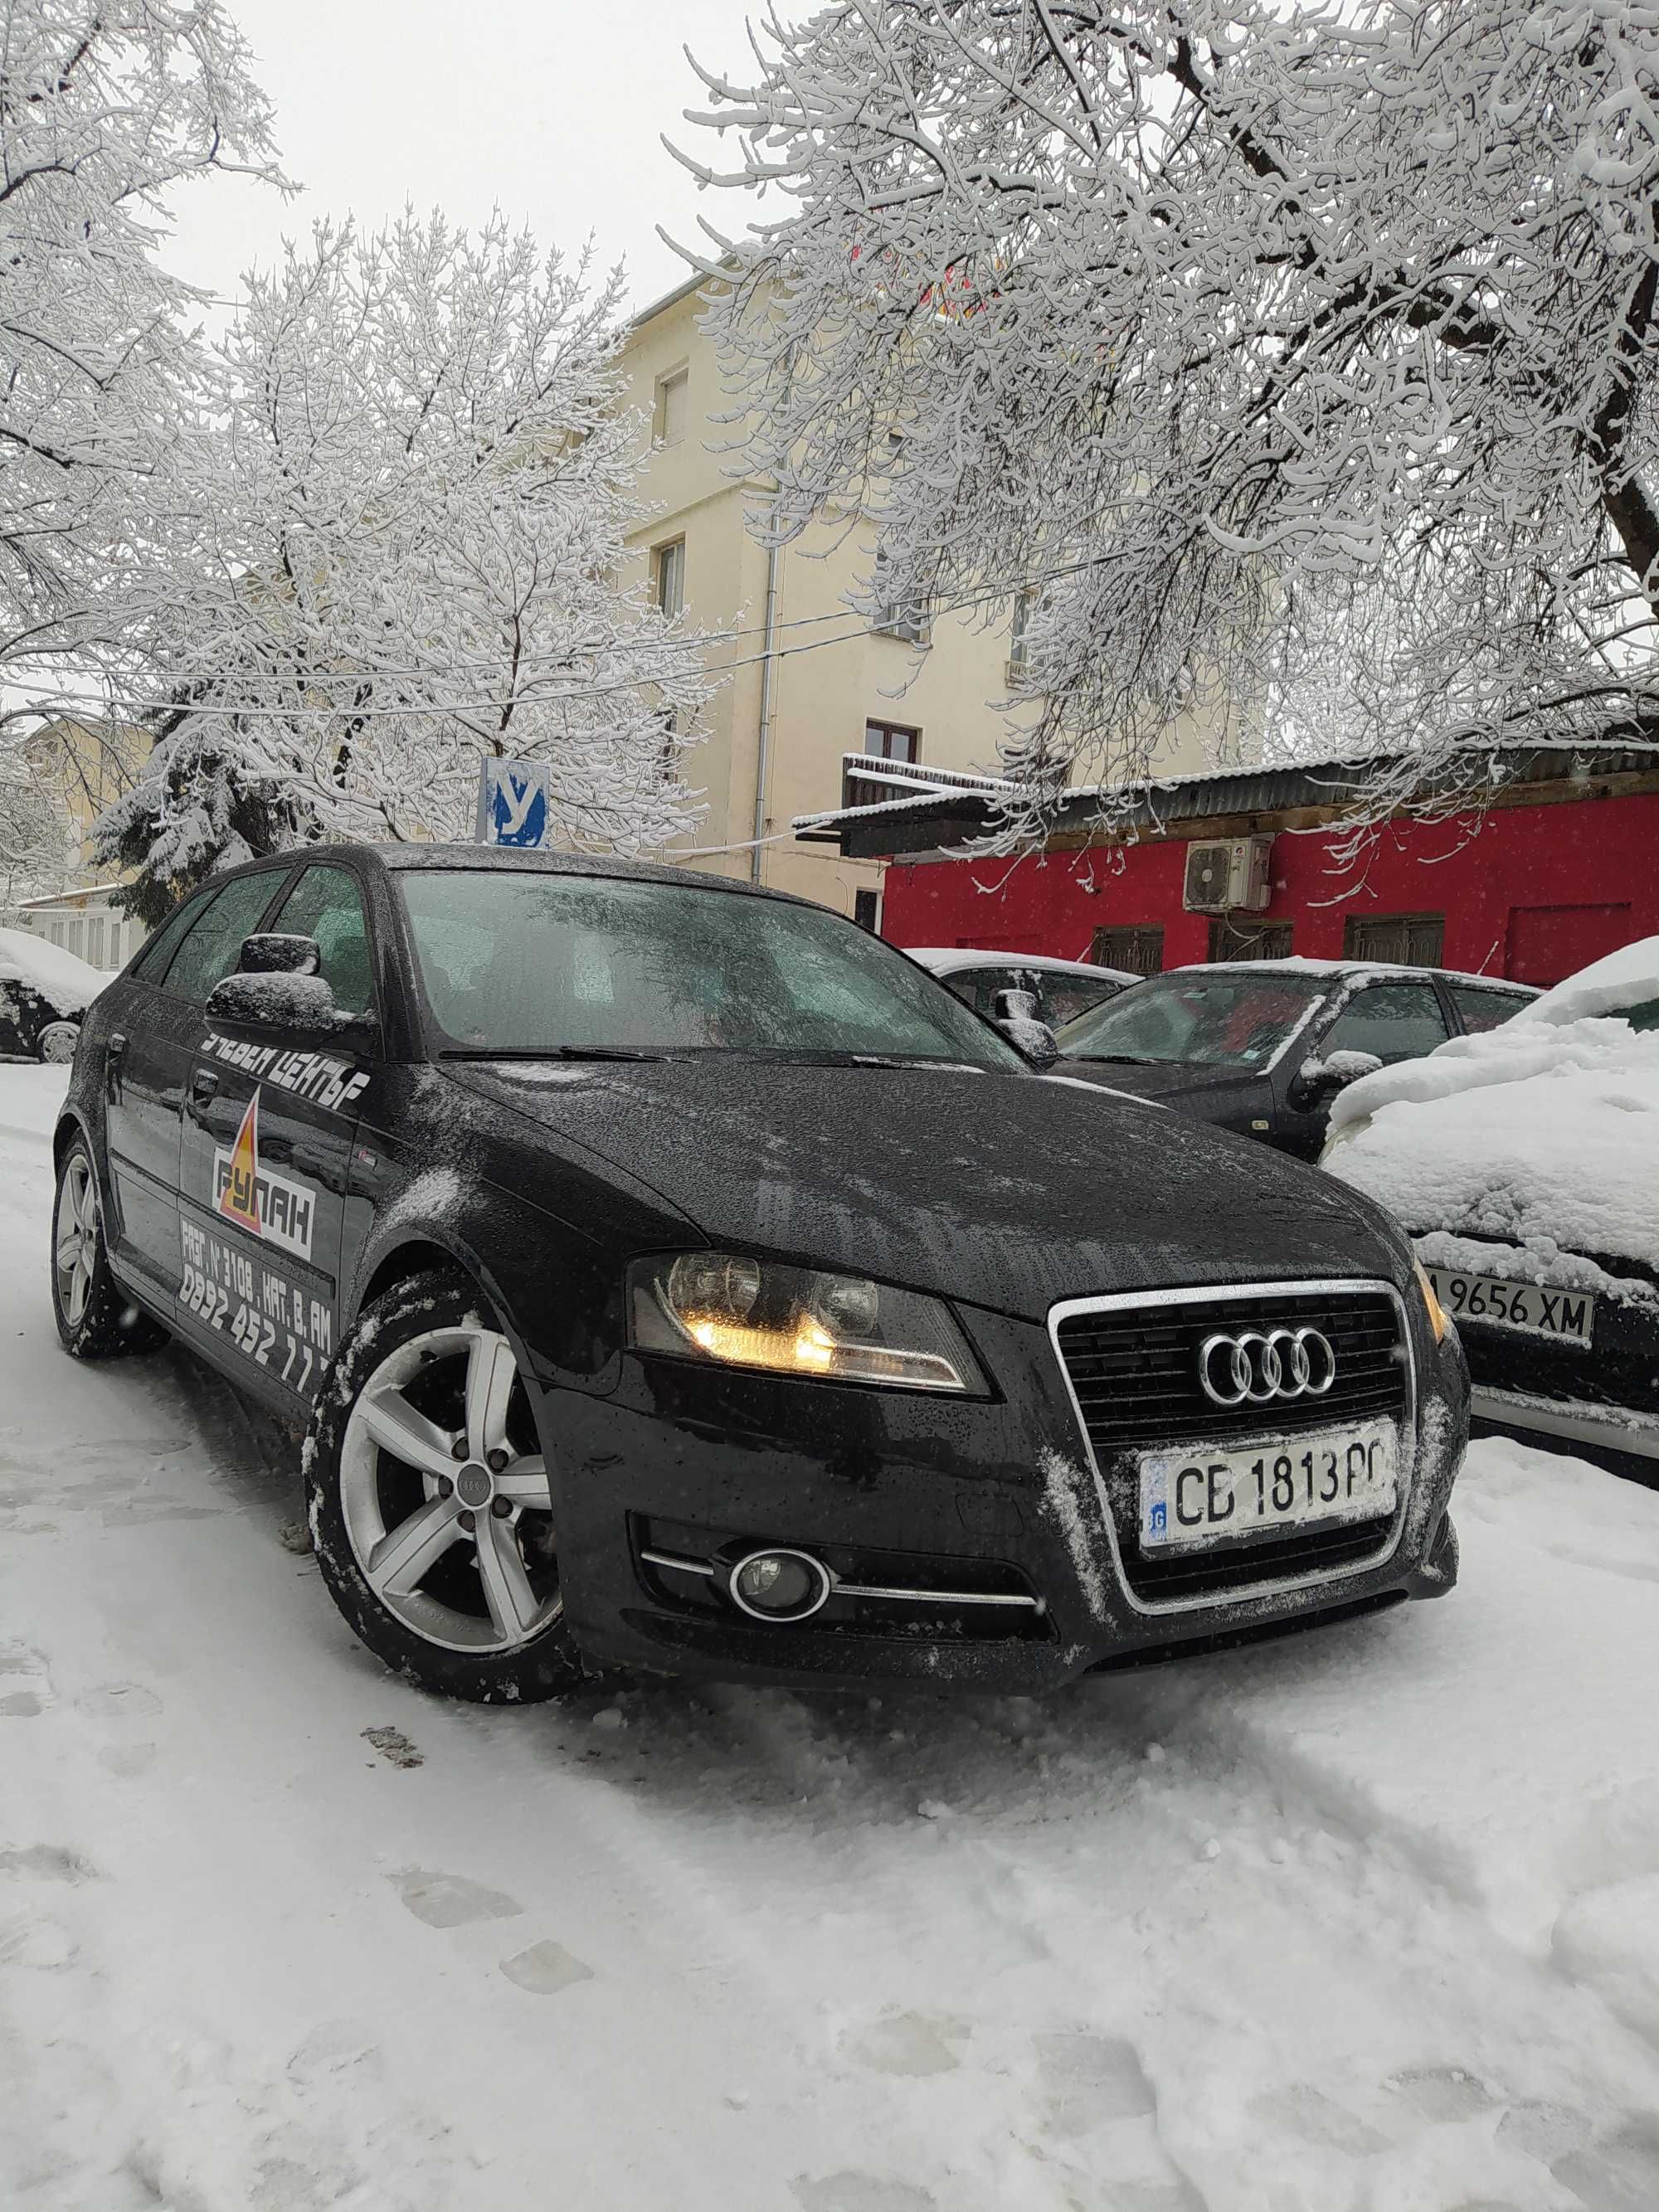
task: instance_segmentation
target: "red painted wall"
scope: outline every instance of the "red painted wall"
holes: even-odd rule
[[[1659,933],[1659,795],[1639,795],[1494,811],[1481,823],[1392,823],[1354,868],[1341,868],[1331,832],[1278,833],[1272,857],[1273,897],[1261,920],[1293,921],[1293,951],[1306,957],[1341,957],[1346,916],[1443,913],[1446,966],[1550,983],[1625,941]],[[882,933],[900,946],[969,945],[1076,958],[1088,957],[1094,928],[1105,925],[1163,924],[1166,968],[1207,958],[1209,918],[1182,911],[1185,842],[1165,842],[1122,848],[991,860],[890,865],[885,879]]]

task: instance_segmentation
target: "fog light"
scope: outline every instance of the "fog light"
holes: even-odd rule
[[[831,1587],[828,1570],[812,1556],[793,1549],[769,1549],[748,1554],[732,1569],[727,1586],[738,1608],[751,1618],[776,1622],[799,1621],[816,1613],[827,1600]]]

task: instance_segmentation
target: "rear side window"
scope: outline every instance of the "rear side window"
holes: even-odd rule
[[[306,869],[270,925],[275,931],[315,939],[321,954],[320,972],[342,1011],[361,1016],[371,1011],[374,999],[367,926],[362,891],[356,878],[347,868],[323,864]]]
[[[277,872],[269,871],[235,880],[224,886],[190,927],[165,975],[166,991],[198,1003],[204,1002],[215,984],[236,969],[243,940],[255,930],[279,880]]]
[[[1324,1037],[1320,1049],[1326,1057],[1339,1050],[1369,1054],[1388,1064],[1426,1054],[1447,1040],[1448,1031],[1437,993],[1431,985],[1402,982],[1374,984],[1358,990]]]
[[[1054,1026],[1072,1019],[1114,994],[1121,987],[1103,978],[1097,983],[1084,979],[1073,979],[1051,974],[1042,978],[1044,1018]]]
[[[1528,996],[1500,991],[1452,985],[1449,991],[1466,1032],[1478,1035],[1496,1028],[1520,1012],[1530,1000]]]
[[[210,890],[198,894],[183,905],[143,948],[132,970],[133,976],[153,984],[160,984],[173,952],[184,934],[193,926],[216,893]]]

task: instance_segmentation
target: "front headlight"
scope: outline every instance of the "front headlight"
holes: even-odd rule
[[[1430,1277],[1419,1260],[1413,1259],[1413,1263],[1417,1281],[1423,1297],[1437,1343],[1443,1343],[1451,1325],[1450,1318],[1441,1304]]]
[[[707,1252],[637,1261],[629,1271],[630,1339],[635,1347],[771,1373],[929,1391],[984,1395],[988,1388],[959,1328],[941,1301],[860,1278],[791,1267],[729,1253]]]

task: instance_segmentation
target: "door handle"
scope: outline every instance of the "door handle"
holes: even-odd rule
[[[192,1073],[191,1089],[192,1100],[197,1105],[205,1106],[210,1104],[219,1090],[219,1079],[216,1073],[208,1068],[198,1068]]]

